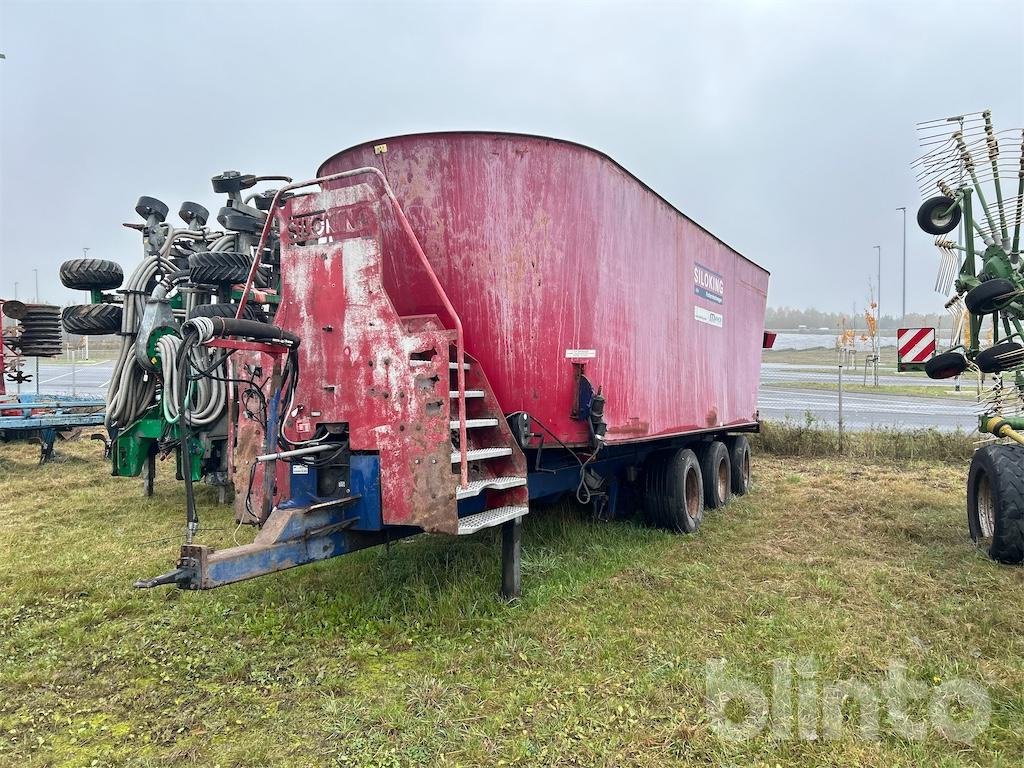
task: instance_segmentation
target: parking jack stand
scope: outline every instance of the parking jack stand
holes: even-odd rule
[[[502,579],[501,596],[505,599],[510,600],[521,596],[521,541],[522,517],[516,517],[502,524]]]

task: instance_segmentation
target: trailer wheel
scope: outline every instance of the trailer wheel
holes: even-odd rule
[[[120,265],[114,262],[106,260],[86,258],[79,258],[66,261],[61,265],[59,272],[60,281],[65,287],[75,290],[107,290],[119,288],[123,281],[123,271]]]
[[[1019,367],[1024,363],[1024,345],[1011,341],[1000,343],[979,352],[975,359],[975,363],[983,373],[997,373]]]
[[[699,456],[704,493],[705,507],[712,509],[720,508],[726,505],[731,497],[732,475],[729,451],[723,442],[715,440],[703,446]]]
[[[959,352],[946,352],[933,357],[925,363],[925,371],[927,376],[932,379],[946,379],[961,375],[968,368],[968,362],[965,356]]]
[[[731,487],[732,493],[738,496],[744,495],[750,490],[752,472],[751,467],[751,452],[748,439],[743,435],[737,435],[729,438],[727,442],[731,471]]]
[[[986,548],[990,557],[998,562],[1017,564],[1024,560],[1024,446],[996,444],[986,446],[975,452],[969,471],[967,494],[968,525],[971,537],[978,544]]]
[[[1019,292],[1016,286],[1009,280],[1001,278],[995,278],[981,283],[970,290],[964,297],[964,304],[972,314],[988,314],[998,310],[1010,300],[1017,296]]]
[[[704,502],[703,482],[699,462],[695,453],[689,449],[682,449],[672,452],[657,453],[650,457],[645,475],[644,506],[647,518],[651,523],[675,532],[691,533],[697,530],[703,520]]]
[[[953,207],[955,201],[948,197],[940,195],[929,199],[920,206],[917,215],[917,221],[921,229],[927,233],[936,236],[946,234],[956,228],[961,218],[961,210],[959,206]]]
[[[110,304],[88,304],[86,305],[73,305],[65,308],[62,315],[62,322],[66,332],[82,335],[101,335],[117,333],[121,330],[122,316],[122,306]]]

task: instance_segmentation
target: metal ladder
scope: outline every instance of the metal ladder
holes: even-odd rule
[[[516,450],[513,437],[505,425],[503,414],[487,412],[494,404],[494,397],[482,388],[466,389],[467,413],[471,407],[476,412],[472,418],[467,415],[467,460],[473,463],[473,474],[465,488],[459,481],[456,493],[457,500],[475,497],[489,490],[501,491],[527,486],[526,475],[499,474],[491,469],[493,460],[511,456]],[[458,535],[465,535],[520,519],[530,512],[527,504],[514,504],[487,508],[480,512],[459,518]],[[450,420],[452,435],[452,451],[451,458],[454,470],[457,475],[461,454],[458,444],[459,419]],[[453,383],[448,394],[454,404],[458,397],[457,386]],[[453,361],[449,363],[450,374],[457,373],[457,363]],[[466,373],[472,372],[472,363],[466,362],[463,367]]]

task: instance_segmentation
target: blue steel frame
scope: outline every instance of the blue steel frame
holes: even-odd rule
[[[374,454],[352,454],[350,461],[350,486],[347,496],[323,498],[316,495],[317,482],[315,466],[292,474],[292,497],[277,506],[253,543],[218,551],[202,546],[183,546],[177,570],[149,583],[175,583],[185,589],[209,589],[341,555],[423,533],[416,527],[382,525],[378,456]],[[605,517],[615,516],[623,476],[629,468],[641,465],[652,452],[696,446],[703,441],[723,436],[727,432],[718,429],[705,433],[604,447],[586,467],[604,478]],[[576,491],[581,479],[581,461],[566,449],[527,450],[529,463],[528,486],[531,501],[545,502]],[[482,495],[458,501],[459,517],[481,511],[486,503]],[[728,432],[752,431],[756,427],[740,428]]]

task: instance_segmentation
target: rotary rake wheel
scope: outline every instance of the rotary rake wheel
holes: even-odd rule
[[[925,122],[917,126],[925,153],[914,164],[924,200],[917,217],[920,228],[933,236],[941,257],[935,290],[952,295],[945,305],[955,320],[949,350],[931,359],[925,369],[931,378],[946,378],[969,372],[979,379],[979,431],[991,437],[974,453],[968,477],[967,496],[968,523],[971,536],[993,559],[1007,563],[1024,562],[1024,326],[1024,268],[1020,256],[1024,194],[1024,134],[1021,130],[995,131],[989,111]],[[1002,437],[1018,445],[999,444]]]
[[[917,125],[924,154],[913,163],[924,200],[916,216],[921,229],[934,236],[940,260],[935,289],[951,297],[945,305],[955,321],[948,351],[933,358],[926,371],[934,378],[944,378],[970,372],[987,382],[980,400],[982,429],[990,418],[1024,415],[1024,270],[1019,256],[1024,215],[1024,130],[995,131],[990,111],[929,121]]]

